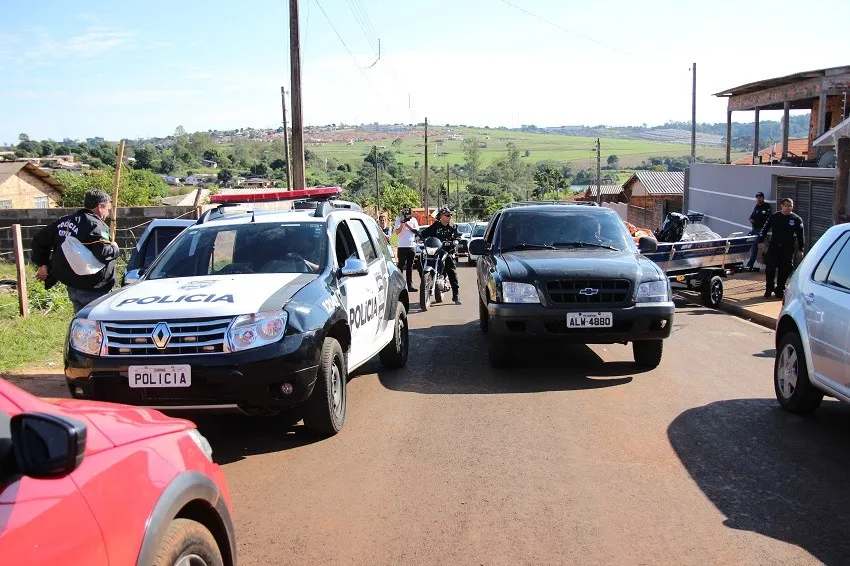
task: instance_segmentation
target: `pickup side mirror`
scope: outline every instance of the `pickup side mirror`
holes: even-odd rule
[[[368,275],[369,272],[368,265],[365,261],[355,257],[347,258],[343,267],[341,268],[340,273],[341,277],[356,277]]]
[[[487,254],[488,250],[488,247],[486,243],[483,239],[477,239],[471,241],[469,245],[469,253],[472,253],[474,255],[479,256]]]
[[[84,423],[71,419],[50,414],[33,412],[19,414],[12,417],[10,421],[11,441],[19,471],[22,475],[33,478],[46,479],[62,477],[68,475],[78,467],[82,461],[85,453],[87,433],[87,429]]]
[[[638,245],[638,249],[640,253],[651,253],[656,251],[658,246],[658,242],[653,238],[644,236],[639,239]]]
[[[140,269],[135,269],[127,272],[124,277],[124,285],[131,285],[137,283],[140,279],[144,273],[144,270]]]

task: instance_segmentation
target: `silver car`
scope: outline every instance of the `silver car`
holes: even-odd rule
[[[850,223],[830,228],[813,247],[797,268],[789,281],[776,330],[776,353],[774,371],[774,382],[777,399],[783,408],[797,414],[817,410],[825,394],[850,404]]]
[[[488,223],[486,222],[477,222],[472,226],[472,231],[469,238],[469,245],[473,240],[483,239]],[[468,255],[468,263],[472,265],[476,264],[478,257],[470,252]]]

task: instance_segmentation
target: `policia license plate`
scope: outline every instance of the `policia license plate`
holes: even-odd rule
[[[189,365],[155,365],[153,366],[129,366],[128,370],[129,386],[132,388],[160,388],[191,387],[191,369]]]
[[[612,313],[606,312],[583,312],[579,313],[571,313],[567,314],[567,328],[609,328],[613,326],[613,317]]]

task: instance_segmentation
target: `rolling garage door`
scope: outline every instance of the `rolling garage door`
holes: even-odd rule
[[[792,198],[795,204],[794,211],[803,218],[807,248],[814,244],[833,224],[834,179],[799,177],[788,177],[780,176],[777,180],[777,203],[784,198]]]

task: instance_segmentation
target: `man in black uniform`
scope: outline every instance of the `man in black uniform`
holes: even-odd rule
[[[455,225],[451,224],[452,211],[447,207],[443,207],[438,212],[436,221],[431,225],[421,231],[421,238],[424,240],[432,236],[437,238],[443,242],[443,249],[449,253],[455,246],[455,240],[460,240],[460,234]],[[454,303],[460,305],[458,280],[455,263],[453,259],[449,254],[444,257],[444,265],[445,271],[449,279],[452,290]]]
[[[766,289],[764,297],[769,298],[774,291],[777,298],[783,298],[787,279],[793,270],[793,261],[795,257],[795,251],[798,260],[802,258],[805,245],[802,217],[793,212],[793,199],[785,198],[780,203],[780,211],[770,216],[760,232],[759,241],[763,241],[768,232],[772,230],[772,237],[766,255]],[[778,278],[774,289],[774,278],[778,267]]]
[[[111,208],[111,198],[106,192],[96,189],[87,192],[84,196],[84,208],[70,215],[64,216],[40,231],[32,241],[32,261],[38,266],[37,279],[44,282],[46,290],[55,285],[57,281],[65,284],[76,314],[89,303],[110,292],[115,284],[115,261],[119,252],[118,244],[111,240],[109,228],[104,221],[109,216]],[[67,235],[73,236],[83,244],[104,267],[94,274],[80,275],[71,267],[61,247]]]
[[[752,228],[749,235],[756,235],[760,234],[763,227],[772,213],[772,209],[770,205],[765,202],[765,196],[763,192],[757,192],[756,197],[757,202],[749,218]],[[754,270],[754,266],[758,252],[758,241],[755,241],[751,247],[750,253],[746,267],[750,271]]]

